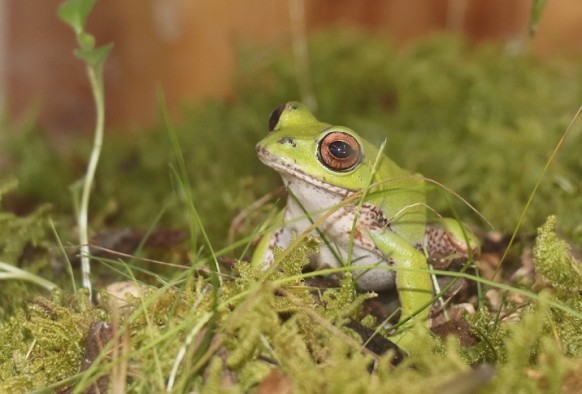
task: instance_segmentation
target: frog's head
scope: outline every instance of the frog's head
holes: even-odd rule
[[[346,127],[332,125],[318,121],[305,105],[295,102],[291,102],[278,106],[269,116],[269,134],[257,144],[256,148],[260,160],[283,175],[295,177],[319,186],[331,185],[349,190],[358,190],[369,184],[372,171],[373,161],[377,154],[377,149],[362,138],[352,130]]]

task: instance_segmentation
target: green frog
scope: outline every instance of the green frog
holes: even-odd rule
[[[267,268],[274,263],[273,249],[289,247],[294,234],[301,234],[308,230],[324,239],[317,256],[312,256],[311,263],[317,267],[333,267],[350,266],[357,285],[365,291],[379,291],[396,287],[401,306],[401,321],[405,327],[410,327],[415,319],[428,321],[429,311],[434,295],[427,257],[454,255],[476,258],[480,249],[476,237],[463,225],[454,219],[438,218],[429,223],[426,202],[426,182],[423,176],[406,171],[351,129],[318,121],[305,105],[297,102],[290,102],[279,106],[271,113],[269,120],[269,134],[255,146],[259,159],[280,174],[288,193],[286,206],[273,230],[262,238],[253,254],[252,263]],[[404,345],[404,333],[394,337]]]

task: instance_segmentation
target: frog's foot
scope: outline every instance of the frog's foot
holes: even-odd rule
[[[411,354],[412,350],[415,346],[414,345],[415,337],[414,328],[411,324],[407,324],[407,327],[403,327],[396,333],[388,337],[389,340],[396,345],[403,351],[407,354]]]
[[[479,242],[473,233],[465,226],[456,220],[449,218],[443,218],[437,223],[428,224],[425,231],[424,242],[423,246],[427,249],[429,260],[440,262],[448,258],[475,259],[480,255],[480,249]]]

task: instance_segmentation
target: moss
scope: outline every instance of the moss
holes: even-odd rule
[[[50,263],[52,255],[49,251],[54,245],[48,240],[49,216],[50,207],[46,204],[41,205],[25,216],[20,216],[2,209],[4,198],[17,190],[18,182],[14,179],[0,182],[0,262],[11,265],[23,270],[32,275],[51,275]],[[0,319],[4,316],[8,316],[25,303],[30,294],[35,294],[36,289],[25,282],[25,277],[20,275],[19,280],[12,280],[8,277],[0,278]],[[62,279],[56,281],[62,282]]]
[[[503,385],[507,392],[515,392],[521,390],[528,392],[534,392],[534,390],[539,389],[536,382],[528,378],[526,374],[527,368],[532,365],[532,361],[539,355],[539,342],[544,330],[545,318],[548,308],[547,302],[541,301],[536,308],[527,313],[522,314],[522,320],[517,324],[511,326],[508,339],[506,339],[505,344],[507,357],[506,364],[501,368],[497,378]]]
[[[271,306],[272,297],[270,289],[268,289],[259,292],[249,300],[250,306],[244,306],[245,312],[243,316],[232,317],[234,321],[229,322],[229,330],[234,334],[229,342],[229,346],[231,350],[227,360],[227,365],[231,368],[235,369],[240,368],[242,364],[250,359],[256,358],[257,352],[264,347],[261,342],[262,336],[272,336],[280,324],[279,318],[276,312]]]
[[[563,240],[559,239],[556,233],[557,227],[557,220],[556,216],[550,216],[545,223],[539,228],[534,249],[534,254],[536,271],[544,280],[547,286],[551,291],[552,299],[556,302],[582,314],[582,263],[574,258],[571,254],[571,247]],[[552,306],[549,324],[552,330],[556,332],[561,344],[564,353],[571,356],[582,356],[582,320],[570,313]]]
[[[215,356],[210,361],[206,371],[206,377],[204,385],[201,388],[201,393],[204,394],[227,393],[242,393],[243,391],[228,381],[228,377],[225,376],[225,371],[223,362],[221,357]]]
[[[568,292],[578,292],[582,291],[582,263],[574,258],[571,254],[571,248],[566,241],[559,239],[556,233],[557,221],[556,216],[551,216],[546,220],[545,224],[538,229],[538,234],[533,252],[536,263],[536,273],[546,280],[551,287],[564,290]]]
[[[296,251],[290,251],[282,261],[282,271],[272,273],[267,282],[262,282],[264,273],[242,262],[234,266],[240,277],[233,281],[226,281],[220,292],[219,324],[213,334],[214,341],[223,341],[211,357],[208,366],[188,377],[194,351],[205,329],[195,332],[197,338],[186,349],[187,356],[180,366],[176,388],[199,388],[206,392],[248,392],[262,385],[275,369],[297,393],[344,392],[350,393],[395,390],[417,393],[426,393],[475,380],[474,388],[489,392],[509,392],[526,389],[530,392],[541,392],[548,387],[559,387],[576,369],[576,364],[563,359],[561,350],[556,350],[555,340],[548,336],[548,317],[552,307],[544,300],[524,313],[520,323],[493,323],[495,318],[483,309],[470,321],[477,334],[486,336],[485,347],[474,350],[470,358],[453,338],[442,344],[422,327],[416,327],[414,335],[419,350],[397,367],[390,365],[391,355],[373,357],[360,349],[361,339],[342,326],[347,317],[359,318],[362,299],[370,295],[357,295],[350,275],[345,275],[339,288],[322,290],[321,297],[307,287],[302,276],[297,274],[317,244],[310,238],[299,243]],[[208,284],[193,272],[179,292],[176,288],[146,290],[142,298],[130,299],[135,312],[126,318],[132,333],[130,360],[132,375],[128,387],[131,393],[153,388],[164,389],[174,362],[188,335],[212,309]],[[51,301],[37,300],[2,328],[2,338],[16,338],[17,349],[2,347],[2,377],[8,377],[4,390],[33,389],[33,382],[45,383],[69,376],[78,369],[83,337],[87,329],[87,305],[80,303],[74,308],[80,313],[74,315],[62,305],[76,305],[63,295],[56,294]],[[12,365],[19,366],[34,339],[43,352],[38,364],[26,363],[35,375],[14,374]],[[491,381],[470,372],[468,360],[474,363],[486,360],[496,365],[497,377]],[[66,367],[57,375],[53,370],[56,360]],[[290,274],[294,281],[278,282]],[[527,373],[528,369],[538,377],[532,380]],[[556,297],[560,295],[553,292],[547,296]],[[235,297],[244,292],[246,297]]]
[[[467,362],[471,365],[484,362],[491,363],[505,362],[507,358],[507,352],[505,346],[505,340],[509,334],[507,326],[497,321],[496,317],[492,315],[486,307],[480,307],[476,314],[466,317],[471,325],[471,331],[474,336],[479,339],[479,343],[476,345],[461,351],[461,353]]]
[[[555,331],[563,352],[569,356],[582,356],[582,319],[560,309],[551,307],[551,317],[550,326]],[[578,293],[573,293],[562,290],[556,290],[553,294],[557,302],[581,314],[582,314],[582,296]]]
[[[29,246],[33,248],[42,247],[46,247],[49,243],[46,241],[47,235],[48,214],[49,206],[45,204],[36,208],[33,212],[26,216],[18,216],[0,209],[0,261],[17,263],[20,259],[26,247]],[[13,180],[0,183],[0,208],[4,194],[17,190],[17,182]]]
[[[244,263],[236,263],[235,268],[239,275],[234,283],[240,291],[250,291],[249,297],[237,305],[230,318],[223,321],[229,339],[226,344],[228,351],[227,365],[241,380],[241,387],[245,390],[259,383],[268,376],[272,368],[276,368],[285,376],[290,378],[296,392],[320,392],[331,389],[329,380],[335,373],[333,368],[342,368],[342,365],[334,365],[341,360],[350,360],[345,367],[365,372],[370,360],[368,356],[363,356],[351,344],[347,344],[345,339],[354,337],[352,331],[341,328],[347,317],[355,318],[359,313],[363,301],[369,294],[357,295],[351,275],[344,275],[339,288],[323,289],[320,300],[314,291],[306,285],[300,274],[302,269],[309,261],[308,256],[318,250],[319,242],[314,238],[306,238],[291,250],[279,250],[274,253],[276,261],[280,260],[280,271],[274,271],[268,276],[269,283],[275,284],[279,280],[292,277],[296,278],[273,288],[271,284],[259,286],[263,273]],[[348,378],[338,382],[335,387],[363,387],[361,383]],[[336,338],[332,327],[336,327],[345,337]],[[269,366],[262,360],[272,360],[275,366]]]
[[[225,290],[228,294],[232,294],[243,291],[248,291],[258,285],[264,280],[273,281],[286,280],[282,288],[291,296],[302,302],[306,305],[313,305],[315,301],[309,289],[305,284],[301,276],[302,271],[309,263],[309,256],[315,253],[319,250],[320,240],[315,237],[307,237],[300,242],[293,248],[287,250],[279,249],[274,249],[274,258],[277,265],[277,269],[272,270],[266,278],[261,270],[245,262],[239,261],[234,265],[234,270],[237,275],[235,282],[235,288],[226,288]],[[271,300],[272,306],[274,310],[281,313],[294,311],[298,310],[297,301],[293,302],[286,296],[280,296]],[[287,278],[296,278],[292,280],[287,280]]]
[[[356,291],[355,281],[350,273],[346,273],[342,277],[339,288],[329,288],[324,290],[322,294],[321,299],[323,306],[321,312],[324,317],[333,322],[337,322],[340,324],[345,323],[347,318],[355,318],[359,317],[362,305],[365,300],[376,297],[375,293],[363,293],[358,295]]]
[[[5,323],[0,323],[0,392],[21,392],[43,387],[69,377],[79,372],[84,353],[84,342],[91,322],[104,316],[99,311],[91,309],[86,303],[86,295],[83,291],[73,297],[56,292],[51,299],[37,298],[27,304],[25,308],[19,310]]]

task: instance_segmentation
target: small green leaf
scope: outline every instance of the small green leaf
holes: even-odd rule
[[[532,35],[537,31],[539,22],[542,12],[546,5],[547,0],[534,0],[533,3],[532,9],[529,26],[529,30]]]
[[[84,61],[90,66],[100,70],[113,46],[113,44],[109,44],[93,49],[81,49],[76,51],[75,54],[76,56]]]
[[[86,20],[92,9],[96,1],[97,0],[67,0],[61,4],[58,10],[58,15],[61,20],[72,27],[77,35],[81,33],[84,27]]]
[[[78,36],[79,45],[82,50],[89,50],[87,51],[93,50],[95,44],[95,40],[94,36],[90,34],[83,31]]]

